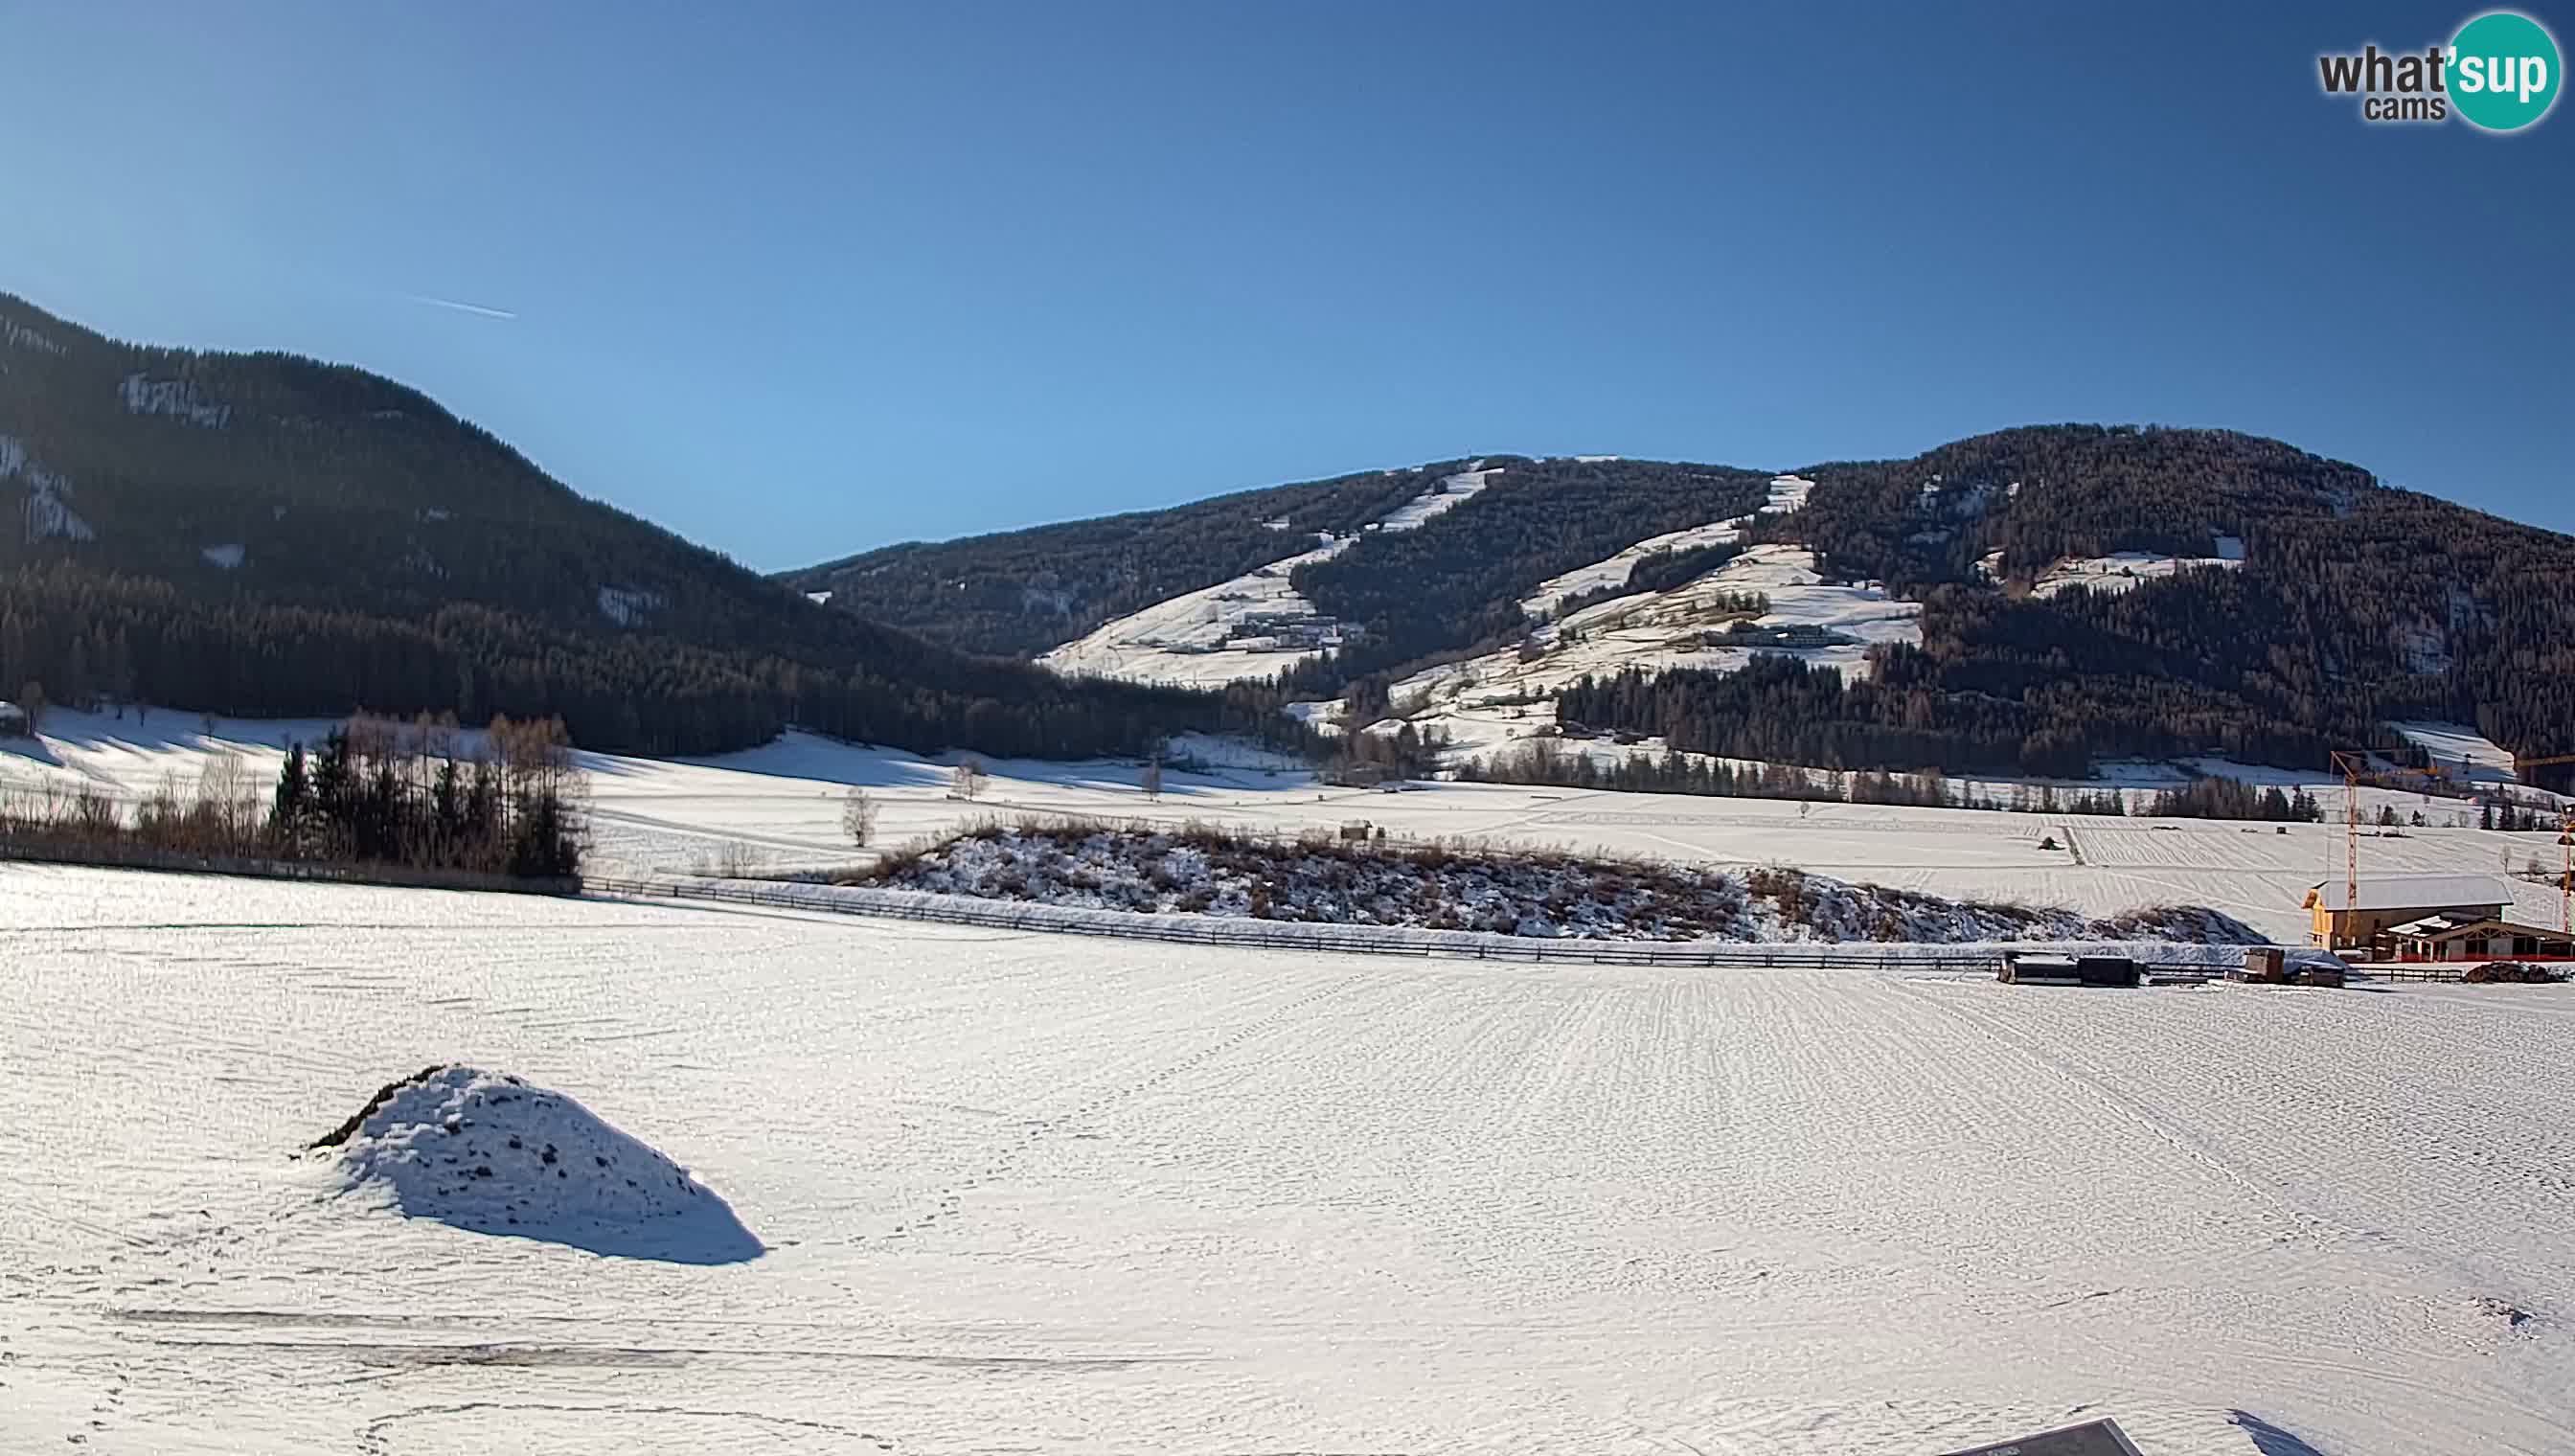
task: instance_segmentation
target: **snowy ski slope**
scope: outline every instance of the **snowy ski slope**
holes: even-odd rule
[[[1362,538],[1322,536],[1313,549],[1207,588],[1175,597],[1104,625],[1084,637],[1041,656],[1039,661],[1061,673],[1194,687],[1221,687],[1230,683],[1273,676],[1341,641],[1342,626],[1325,619],[1290,586],[1289,577],[1300,566],[1332,559]],[[1482,491],[1501,470],[1472,468],[1440,479],[1430,489],[1364,529],[1369,532],[1412,531]]]

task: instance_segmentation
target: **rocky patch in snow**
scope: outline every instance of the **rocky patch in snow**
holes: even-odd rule
[[[348,1195],[379,1190],[399,1212],[468,1230],[563,1243],[603,1254],[705,1264],[747,1261],[765,1250],[722,1200],[666,1156],[606,1123],[574,1099],[511,1076],[462,1065],[438,1065],[385,1087],[359,1112],[312,1147],[336,1157]]]
[[[0,481],[23,478],[28,492],[23,511],[25,540],[30,543],[51,538],[78,542],[96,539],[94,529],[71,509],[65,499],[71,492],[69,481],[36,465],[20,440],[0,434]]]
[[[230,406],[205,403],[198,398],[192,384],[186,381],[153,381],[142,373],[126,376],[120,385],[119,396],[131,413],[147,415],[167,415],[204,428],[220,428],[229,422]]]
[[[1161,832],[1087,824],[983,828],[926,851],[890,856],[875,882],[894,888],[1142,913],[1196,913],[1288,921],[1474,930],[1523,936],[1615,940],[1967,942],[2101,939],[2257,943],[2265,937],[2216,910],[2162,906],[2095,921],[2071,911],[1957,900],[1772,867],[1745,872],[1442,843],[1400,843],[1312,834],[1291,841],[1249,838],[1201,825]]]
[[[64,353],[64,347],[35,329],[10,320],[0,320],[0,347],[28,350],[34,352],[58,356]]]
[[[633,627],[641,625],[665,604],[660,594],[643,590],[603,585],[597,591],[597,606],[603,617],[619,627]]]

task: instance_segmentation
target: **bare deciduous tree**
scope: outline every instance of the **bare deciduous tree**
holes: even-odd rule
[[[980,759],[970,756],[959,763],[953,773],[951,797],[972,801],[979,797],[986,780],[986,773]]]
[[[864,789],[852,786],[844,795],[841,813],[841,826],[855,847],[867,847],[874,836],[878,817],[878,806]]]

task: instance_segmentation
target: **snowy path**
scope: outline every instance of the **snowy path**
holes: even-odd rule
[[[2575,1155],[2575,992],[2519,986],[2382,994],[2212,989],[2086,994],[1857,973],[1522,968],[1108,943],[734,912],[0,866],[9,1076],[0,1080],[0,1448],[113,1452],[873,1450],[1897,1453],[1913,1456],[2105,1409],[2157,1456],[2254,1456],[2241,1410],[2331,1453],[2555,1452],[2572,1448]],[[770,1247],[747,1265],[666,1265],[466,1232],[330,1200],[320,1168],[288,1157],[392,1076],[457,1056],[560,1088],[689,1167]]]

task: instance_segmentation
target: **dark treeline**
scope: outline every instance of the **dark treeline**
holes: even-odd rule
[[[1739,764],[1669,749],[1659,756],[1637,753],[1618,755],[1604,762],[1548,737],[1537,737],[1508,752],[1468,760],[1457,772],[1461,780],[1710,796],[1945,807],[2055,814],[2124,815],[2127,811],[2122,794],[2114,789],[2060,791],[2053,785],[2015,785],[2006,793],[1950,780],[1937,771],[1901,774],[1878,771],[1814,770],[1776,762]]]
[[[2288,792],[2275,785],[2257,789],[2239,780],[2209,777],[2157,793],[2145,811],[2154,816],[2316,822],[2323,818],[2321,806],[2303,787]]]
[[[362,704],[400,715],[560,717],[585,747],[644,753],[713,752],[764,742],[791,723],[846,738],[924,751],[960,744],[998,755],[1071,757],[1142,749],[1177,731],[1230,728],[1285,741],[1299,733],[1257,689],[1218,696],[1113,684],[1067,683],[1029,665],[948,656],[922,680],[882,674],[871,664],[839,669],[634,636],[593,636],[556,629],[477,605],[455,605],[409,620],[268,604],[188,600],[167,582],[98,576],[58,562],[0,579],[0,683],[40,682],[53,702],[79,707],[103,697],[239,716],[337,717]]]

